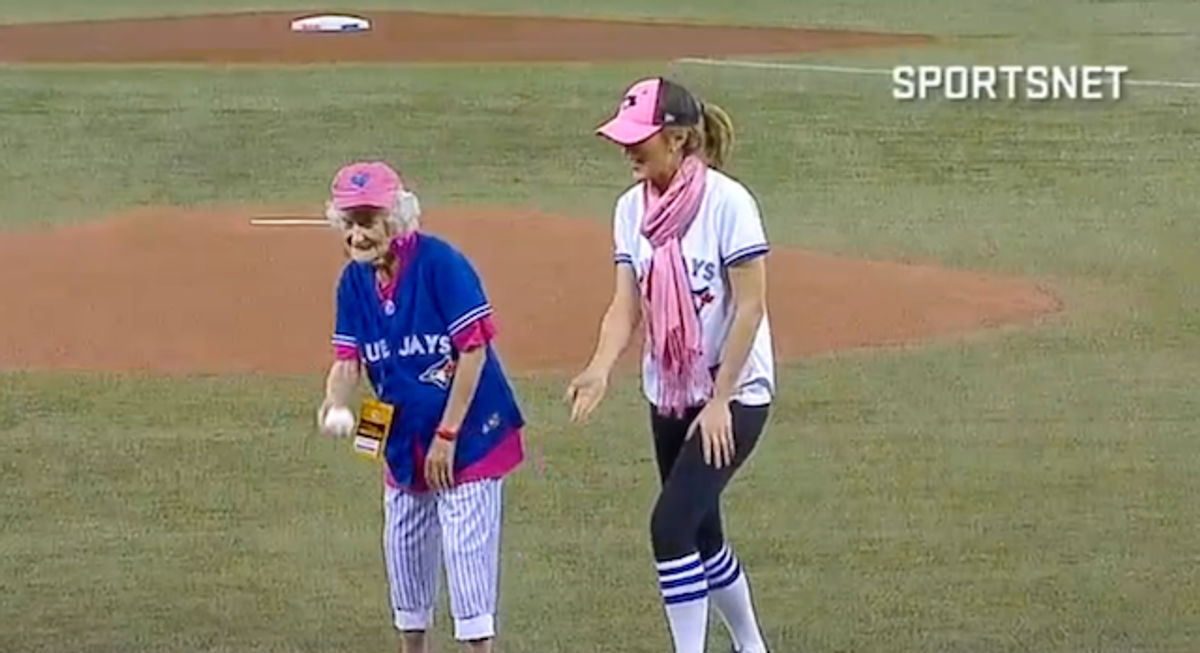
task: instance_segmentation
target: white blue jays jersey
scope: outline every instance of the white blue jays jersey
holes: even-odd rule
[[[768,253],[769,246],[756,200],[741,183],[717,170],[708,168],[705,189],[695,220],[681,239],[680,244],[702,333],[704,363],[714,372],[718,367],[734,316],[734,306],[728,268],[738,263]],[[641,232],[646,205],[643,183],[629,188],[617,201],[614,218],[614,257],[618,264],[625,263],[633,267],[640,285],[644,283],[653,255],[653,246]],[[755,335],[747,362],[738,377],[733,399],[747,405],[769,404],[775,391],[775,362],[768,314],[764,316]],[[659,378],[647,346],[643,353],[643,386],[646,397],[653,402],[658,398]],[[690,401],[697,406],[710,397],[693,396]]]
[[[382,302],[377,290],[374,270],[370,264],[353,262],[346,264],[337,288],[337,322],[333,343],[357,348],[377,398],[398,407],[384,455],[395,480],[404,485],[413,482],[416,451],[428,451],[436,428],[444,412],[459,356],[451,337],[493,312],[479,277],[467,258],[444,240],[420,232],[393,298]],[[524,426],[523,417],[496,353],[489,343],[480,381],[461,428],[456,451],[456,472],[485,457],[510,430]]]

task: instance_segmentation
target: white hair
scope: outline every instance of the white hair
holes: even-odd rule
[[[391,223],[397,233],[403,233],[419,228],[421,210],[417,196],[410,191],[402,190],[397,195],[395,204],[384,218]],[[332,202],[327,202],[325,216],[333,228],[342,229],[347,216],[346,212],[336,208]]]

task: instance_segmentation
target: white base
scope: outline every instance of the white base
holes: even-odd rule
[[[342,15],[315,15],[292,20],[291,27],[292,32],[331,32],[342,33],[368,31],[371,23],[366,19],[358,17]]]

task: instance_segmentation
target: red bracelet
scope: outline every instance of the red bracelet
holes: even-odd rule
[[[452,442],[456,440],[458,433],[457,429],[452,429],[448,427],[439,426],[435,432],[436,437]]]

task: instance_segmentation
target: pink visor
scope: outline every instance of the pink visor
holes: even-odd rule
[[[596,130],[597,133],[621,145],[633,145],[649,138],[662,129],[663,125],[656,119],[662,81],[659,77],[638,81],[626,91],[615,116]]]
[[[333,206],[340,210],[363,207],[390,209],[395,206],[398,193],[404,188],[398,174],[386,164],[381,162],[357,162],[346,166],[339,170],[334,179],[331,188]]]

